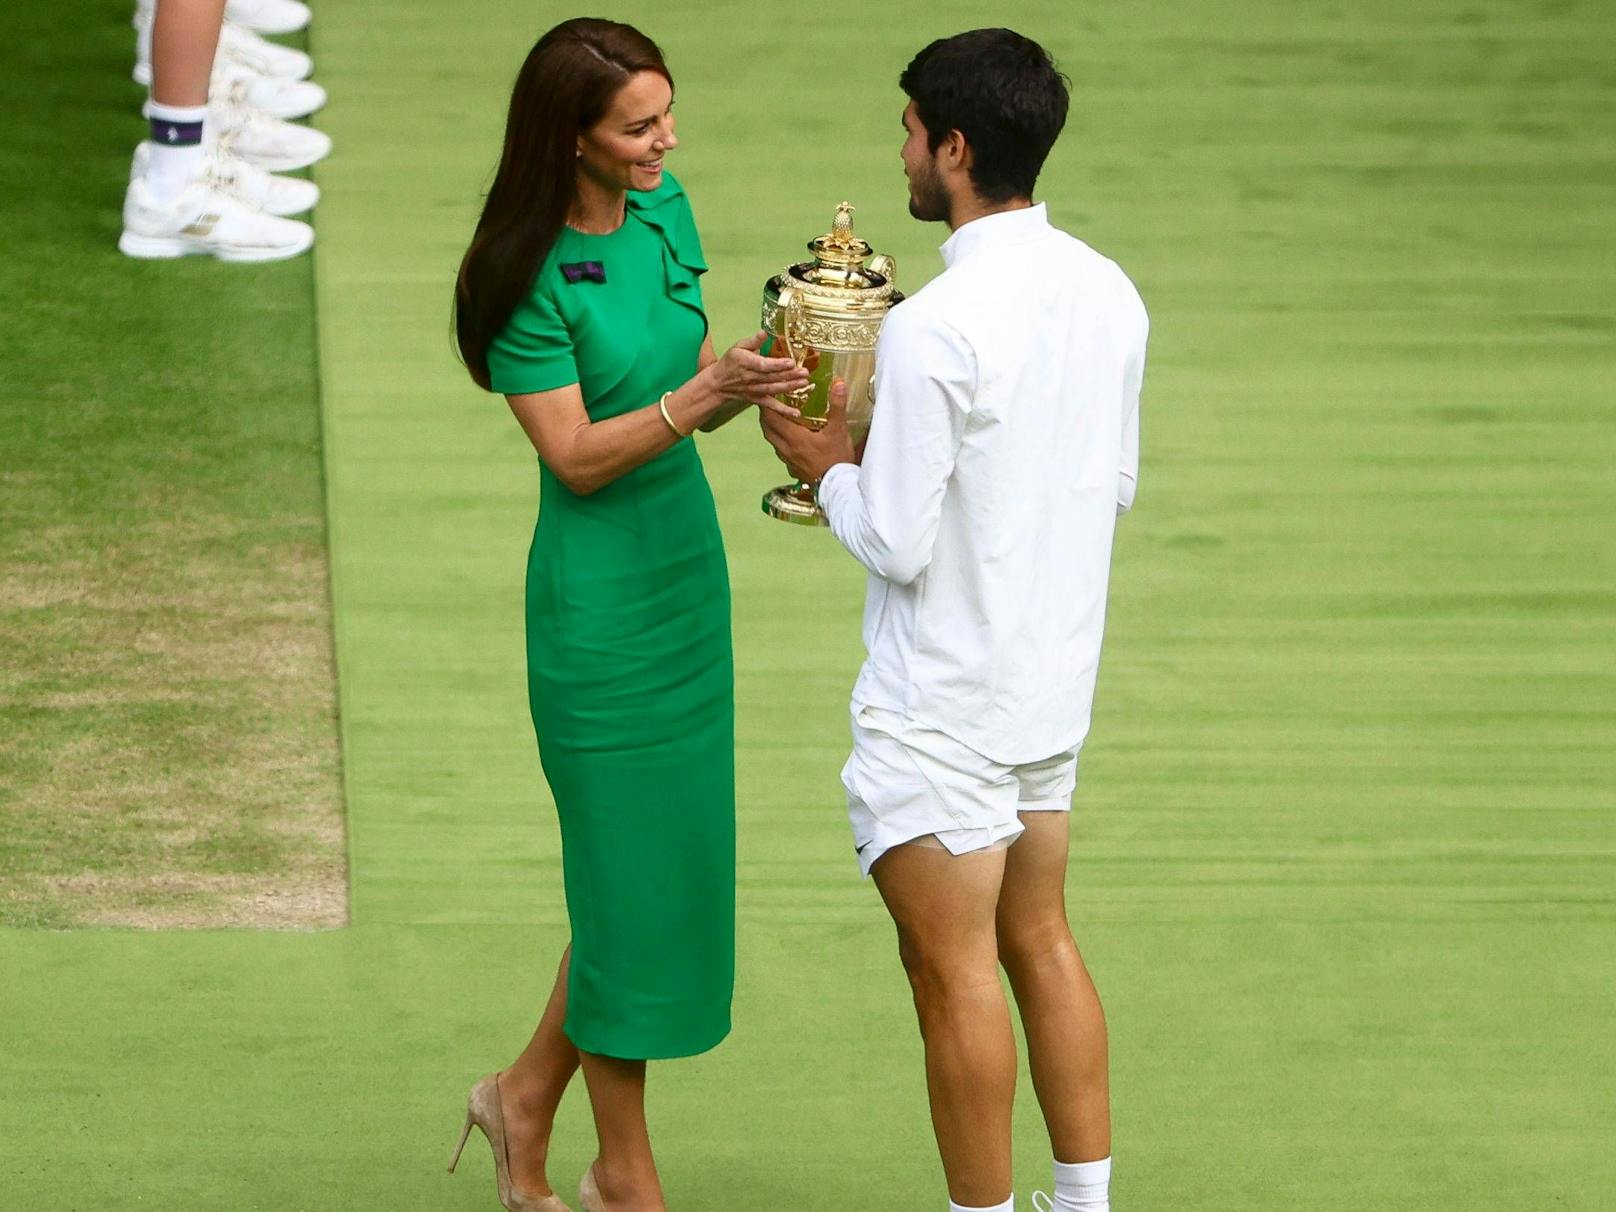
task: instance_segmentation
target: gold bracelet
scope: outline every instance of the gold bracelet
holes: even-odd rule
[[[667,405],[667,401],[672,392],[664,392],[659,400],[658,405],[662,418],[673,433],[680,439],[684,439],[690,436],[688,432],[680,430],[670,415]]]

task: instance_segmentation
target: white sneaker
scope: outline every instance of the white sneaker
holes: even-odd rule
[[[135,82],[150,89],[153,77],[151,63],[152,12],[137,8],[133,23],[136,30],[135,61],[132,76]]]
[[[265,34],[285,34],[295,32],[309,26],[311,14],[308,5],[297,0],[228,0],[226,14],[229,19],[249,29]]]
[[[203,179],[194,180],[173,202],[161,203],[153,195],[143,176],[129,183],[123,210],[124,228],[118,247],[128,256],[140,258],[172,258],[190,255],[211,255],[223,261],[255,262],[288,258],[306,251],[313,243],[314,231],[307,223],[265,214],[237,198],[212,187]]]
[[[317,204],[320,192],[316,183],[302,179],[279,176],[263,171],[221,148],[214,142],[206,147],[204,162],[205,177],[215,188],[235,196],[270,215],[289,216],[306,212]],[[131,169],[131,180],[146,176],[151,155],[149,143],[144,142],[137,146]]]
[[[221,29],[218,52],[220,56],[238,63],[261,75],[296,80],[307,79],[312,73],[314,60],[306,53],[271,42],[248,29],[226,19]]]
[[[211,131],[220,147],[228,154],[232,154],[259,168],[272,172],[285,172],[307,167],[324,158],[331,150],[332,140],[321,131],[269,116],[249,105],[242,105],[228,98],[210,101],[205,129]]]
[[[210,101],[216,94],[234,104],[249,106],[276,118],[291,119],[306,117],[323,107],[327,99],[326,89],[311,81],[262,76],[239,64],[226,62],[221,58],[214,71],[209,90]]]
[[[268,41],[247,29],[226,19],[221,28],[215,64],[228,63],[242,66],[260,75],[293,80],[306,79],[313,71],[313,59],[303,52]],[[132,74],[136,82],[148,87],[152,84],[151,51],[152,14],[137,8],[135,23],[137,32],[135,65]]]

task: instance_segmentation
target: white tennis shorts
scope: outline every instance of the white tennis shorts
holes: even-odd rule
[[[1069,750],[1039,761],[1018,765],[997,763],[937,730],[911,721],[900,712],[854,703],[852,707],[853,750],[842,772],[855,848],[863,875],[868,876],[874,863],[892,847],[932,836],[954,855],[1007,846],[1022,830],[1020,812],[1069,810],[1077,776],[1077,753]]]

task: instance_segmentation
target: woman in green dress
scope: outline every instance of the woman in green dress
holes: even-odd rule
[[[706,268],[687,197],[662,160],[675,146],[671,78],[656,45],[628,25],[582,18],[561,24],[539,40],[519,73],[501,161],[456,286],[456,338],[477,383],[504,395],[538,453],[542,504],[525,574],[529,696],[543,768],[559,812],[571,940],[536,1032],[516,1062],[472,1087],[464,1133],[480,1125],[493,1148],[501,1203],[513,1211],[560,1212],[544,1167],[557,1103],[581,1065],[599,1133],[600,1153],[579,1188],[587,1212],[657,1212],[664,1207],[643,1113],[645,1061],[705,1052],[727,1035],[734,970],[734,815],[733,688],[728,576],[713,501],[690,433],[717,427],[753,403],[792,413],[774,397],[805,385],[808,376],[789,360],[761,356],[762,332],[717,357],[708,334],[699,281]]]

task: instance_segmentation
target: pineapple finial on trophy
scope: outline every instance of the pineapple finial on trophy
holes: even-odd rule
[[[831,231],[810,242],[808,246],[820,265],[844,273],[853,270],[871,256],[872,250],[869,245],[855,234],[853,223],[854,206],[845,201],[837,206]]]
[[[832,231],[832,241],[843,247],[850,247],[854,241],[853,221],[852,217],[856,208],[844,200],[837,206]]]

